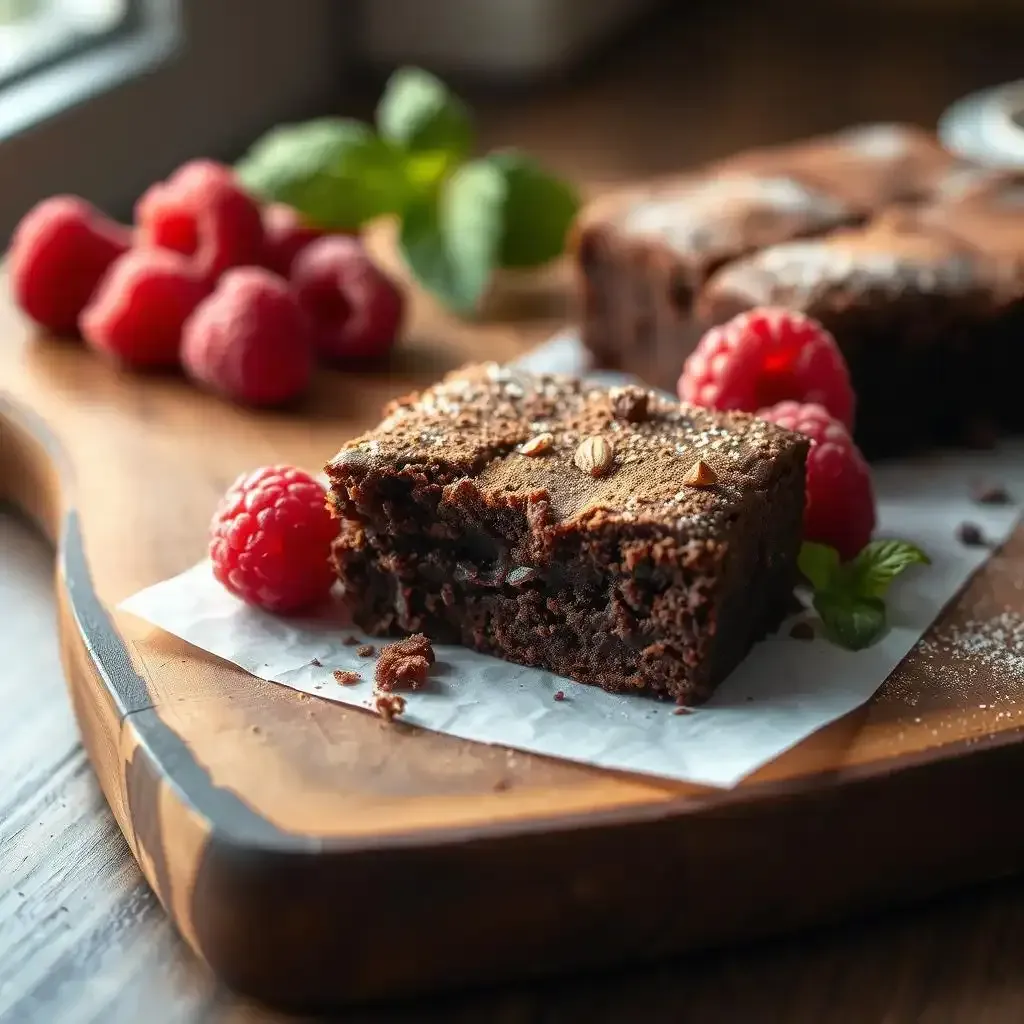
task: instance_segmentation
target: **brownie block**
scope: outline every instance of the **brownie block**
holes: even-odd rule
[[[741,154],[692,174],[677,188],[666,185],[609,196],[583,213],[576,241],[582,300],[581,335],[599,366],[626,371],[657,387],[673,389],[687,356],[707,329],[754,305],[781,305],[807,312],[830,328],[849,360],[858,396],[857,437],[870,455],[884,455],[935,441],[959,441],[989,430],[989,421],[1024,427],[1024,408],[1014,395],[1024,362],[1024,175],[975,168],[951,156],[926,132],[896,124],[858,127],[832,136]],[[753,200],[740,204],[728,193],[740,180]],[[778,185],[789,181],[788,206]]]
[[[608,389],[560,376],[532,375],[487,364],[457,371],[435,387],[392,404],[380,426],[345,446],[327,466],[332,507],[343,523],[334,562],[355,622],[372,634],[423,632],[436,641],[457,643],[615,691],[642,691],[688,703],[702,701],[766,631],[780,623],[792,592],[803,510],[806,440],[742,413],[720,414],[684,406],[639,388]]]
[[[704,324],[720,323],[754,306],[782,306],[801,310],[821,322],[841,343],[858,400],[857,439],[868,456],[889,454],[898,438],[900,449],[960,439],[971,424],[985,417],[991,396],[983,384],[994,377],[994,345],[982,343],[1000,305],[997,270],[992,263],[947,233],[930,231],[896,216],[860,228],[837,232],[824,238],[769,247],[727,266],[711,279],[702,297],[697,319]]]

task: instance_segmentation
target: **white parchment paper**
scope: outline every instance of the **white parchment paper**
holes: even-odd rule
[[[707,703],[689,715],[674,715],[672,706],[639,696],[614,696],[542,671],[517,666],[458,647],[436,647],[438,662],[427,690],[410,694],[403,721],[470,740],[492,743],[609,768],[639,772],[727,788],[822,727],[866,702],[987,556],[987,549],[962,547],[955,539],[956,526],[966,520],[977,523],[995,543],[1006,539],[1020,513],[1020,505],[978,506],[969,496],[976,482],[991,481],[1006,485],[1015,499],[1024,497],[1024,445],[1013,444],[991,452],[943,455],[882,467],[875,476],[880,518],[879,534],[918,542],[934,559],[931,568],[911,570],[894,584],[889,603],[891,629],[881,642],[864,652],[846,652],[819,638],[809,642],[790,638],[787,626],[757,646]],[[130,597],[121,608],[266,680],[343,704],[371,707],[373,662],[341,642],[347,634],[377,645],[381,642],[340,626],[337,608],[315,619],[283,620],[243,605],[215,583],[207,562]],[[522,361],[533,369],[586,370],[579,347],[571,336],[562,336]],[[364,679],[354,686],[341,686],[333,680],[333,669],[358,670]]]

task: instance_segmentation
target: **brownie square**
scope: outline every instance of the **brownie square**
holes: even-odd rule
[[[869,456],[885,455],[934,442],[960,440],[985,414],[990,395],[982,384],[994,374],[993,349],[986,339],[1000,303],[997,271],[990,260],[945,232],[927,229],[896,211],[864,227],[837,232],[821,239],[771,247],[728,265],[712,278],[702,296],[698,317],[703,324],[719,323],[755,306],[781,306],[805,312],[833,332],[845,355],[858,399],[856,438]]]
[[[591,207],[580,220],[575,239],[584,292],[582,315],[584,340],[603,366],[624,368],[659,386],[671,386],[681,367],[680,355],[694,344],[692,316],[694,304],[708,278],[723,264],[773,243],[820,234],[829,229],[863,221],[863,209],[792,176],[728,173],[700,178],[681,178],[622,193]]]
[[[676,192],[661,184],[644,195],[634,190],[604,198],[581,216],[577,255],[581,300],[581,338],[599,366],[627,371],[656,387],[673,389],[687,357],[708,328],[758,304],[796,308],[825,323],[847,356],[858,395],[856,438],[870,457],[892,454],[928,444],[992,438],[996,427],[1024,428],[1024,406],[1016,398],[1024,366],[1024,174],[980,168],[947,154],[930,133],[903,125],[883,124],[857,127],[829,136],[739,154],[690,175]],[[703,220],[693,212],[694,196],[724,196],[740,182],[758,200],[707,202]],[[801,202],[782,203],[782,181],[797,183]]]
[[[331,505],[343,523],[334,558],[345,599],[358,625],[374,634],[422,632],[440,642],[458,643],[520,663],[543,668],[612,691],[641,691],[687,703],[703,701],[760,637],[782,620],[794,585],[804,497],[805,439],[743,413],[720,414],[685,406],[639,388],[609,389],[561,376],[534,375],[486,364],[461,369],[430,389],[392,403],[379,427],[347,444],[328,464]]]

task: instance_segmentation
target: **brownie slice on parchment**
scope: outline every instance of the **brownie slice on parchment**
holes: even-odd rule
[[[329,463],[330,501],[343,523],[334,554],[338,573],[356,623],[374,634],[419,632],[616,691],[643,691],[689,703],[703,701],[759,637],[783,619],[794,583],[803,509],[806,439],[744,414],[720,414],[681,405],[640,388],[609,389],[553,375],[533,375],[486,364],[462,369],[432,388],[393,403],[380,426],[346,445]]]

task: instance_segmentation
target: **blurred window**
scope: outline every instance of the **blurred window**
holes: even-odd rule
[[[5,84],[97,43],[109,40],[111,36],[128,27],[136,3],[131,0],[0,0],[0,87]]]

